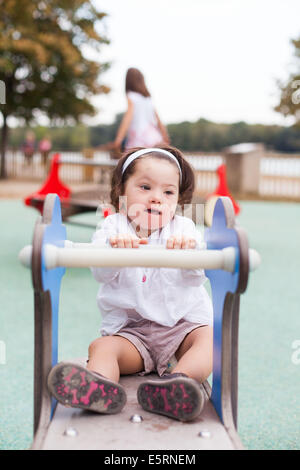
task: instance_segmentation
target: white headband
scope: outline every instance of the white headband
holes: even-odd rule
[[[152,152],[157,152],[165,154],[167,156],[174,161],[177,165],[179,170],[180,176],[180,184],[182,180],[182,173],[181,168],[177,159],[173,154],[163,149],[155,148],[148,148],[146,149],[142,149],[135,152],[130,155],[125,162],[122,169],[122,176],[126,170],[131,163],[136,159],[141,156]]]

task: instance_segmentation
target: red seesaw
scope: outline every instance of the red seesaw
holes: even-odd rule
[[[60,156],[57,152],[52,158],[50,170],[46,180],[40,189],[36,192],[30,195],[24,199],[25,205],[29,206],[34,207],[39,210],[42,215],[43,211],[44,202],[46,195],[50,193],[56,193],[60,198],[62,204],[68,204],[70,200],[71,194],[71,189],[60,180],[59,175]]]
[[[60,197],[62,208],[63,219],[66,220],[68,216],[88,211],[99,209],[100,200],[108,199],[109,191],[105,188],[101,188],[100,185],[87,191],[72,191],[71,188],[61,181],[59,174],[60,165],[64,163],[97,166],[115,166],[116,162],[94,162],[87,159],[67,160],[61,157],[57,152],[52,158],[50,170],[46,180],[39,190],[25,198],[24,201],[25,205],[36,208],[42,215],[43,213],[44,202],[47,194],[52,193],[56,194]],[[111,213],[110,209],[104,207],[102,210],[104,218]]]

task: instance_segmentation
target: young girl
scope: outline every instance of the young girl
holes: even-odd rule
[[[126,80],[125,87],[128,104],[128,108],[121,122],[114,143],[114,148],[119,149],[126,136],[125,149],[137,147],[153,147],[162,143],[169,144],[169,138],[165,127],[161,122],[154,108],[150,94],[146,86],[144,78],[141,72],[135,68],[129,68],[126,75]]]
[[[146,380],[138,387],[138,401],[145,410],[166,415],[184,421],[192,420],[202,411],[204,399],[200,385],[210,374],[212,367],[212,307],[210,299],[203,285],[205,278],[203,270],[164,268],[92,268],[93,275],[101,284],[97,299],[102,316],[102,336],[93,341],[89,348],[89,358],[86,370],[74,364],[59,363],[51,372],[48,383],[51,391],[61,403],[105,413],[115,413],[121,411],[126,401],[126,395],[122,386],[118,383],[120,375],[158,373],[160,378]],[[136,249],[143,244],[156,245],[170,249],[195,249],[200,242],[199,235],[192,220],[175,214],[177,204],[183,205],[191,202],[194,185],[193,171],[177,149],[166,147],[130,150],[121,158],[113,174],[111,196],[112,202],[118,212],[105,218],[101,228],[92,236],[95,245],[105,242],[115,249],[121,248]]]

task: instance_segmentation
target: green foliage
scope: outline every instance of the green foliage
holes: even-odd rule
[[[116,115],[115,121],[112,124],[102,125],[90,128],[91,132],[91,136],[90,145],[92,147],[96,147],[105,143],[112,142],[115,138],[118,129],[122,119],[123,115],[122,113]]]
[[[171,141],[174,146],[186,151],[219,151],[228,146],[244,142],[258,142],[263,143],[269,148],[284,152],[295,152],[300,150],[300,130],[295,126],[287,127],[283,127],[275,125],[266,125],[258,124],[252,125],[244,122],[240,122],[229,124],[216,123],[201,119],[194,123],[186,122],[171,125],[167,126]]]
[[[90,0],[0,0],[0,79],[5,83],[6,93],[6,103],[0,107],[3,118],[1,145],[1,161],[0,178],[5,178],[5,154],[8,138],[7,117],[13,116],[27,123],[32,123],[42,116],[47,116],[52,124],[67,124],[79,122],[84,115],[94,115],[96,110],[89,100],[94,95],[109,92],[109,88],[99,82],[99,76],[108,68],[108,64],[87,58],[87,53],[90,57],[100,52],[103,45],[109,42],[98,30],[105,13],[97,11]],[[74,145],[84,145],[87,141],[82,133],[72,137]]]
[[[300,128],[300,36],[299,39],[291,41],[294,47],[295,65],[295,72],[291,73],[287,83],[284,84],[279,81],[278,85],[281,91],[281,96],[279,104],[275,108],[275,110],[281,113],[285,116],[293,116],[296,122],[296,126]]]
[[[227,146],[243,142],[263,142],[267,148],[283,152],[300,152],[300,130],[296,126],[284,127],[272,125],[264,125],[260,124],[250,125],[244,122],[239,122],[231,124],[214,123],[200,118],[197,122],[186,122],[167,125],[168,131],[171,138],[171,144],[184,151],[204,151],[209,152],[220,151]],[[46,134],[50,136],[53,144],[53,150],[61,150],[80,151],[85,148],[98,146],[113,141],[123,114],[119,114],[113,124],[88,127],[83,125],[46,128],[41,126],[30,128],[35,132],[36,140],[40,140]],[[23,127],[12,129],[10,140],[10,147],[18,148],[22,145],[27,129]]]
[[[95,111],[89,100],[92,95],[110,91],[107,87],[98,82],[99,74],[107,68],[107,64],[103,64],[86,58],[81,50],[86,49],[100,51],[102,45],[109,42],[95,29],[105,14],[96,11],[91,2],[86,0],[21,0],[0,0],[0,79],[4,81],[6,86],[6,105],[1,108],[2,114],[6,116],[13,116],[24,119],[28,122],[39,115],[39,112],[45,113],[51,120],[59,119],[76,121],[86,114],[93,115]]]
[[[30,128],[34,133],[37,142],[47,135],[52,142],[52,150],[73,151],[81,150],[90,146],[90,141],[91,129],[81,124],[74,126],[52,127],[50,128],[42,126],[36,126]],[[11,129],[9,143],[10,148],[12,148],[16,150],[21,148],[25,138],[28,128],[24,127]]]

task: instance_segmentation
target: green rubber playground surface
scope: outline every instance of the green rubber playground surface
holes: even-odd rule
[[[247,449],[274,449],[291,450],[300,449],[300,402],[299,398],[300,382],[300,290],[299,283],[300,261],[300,203],[240,202],[242,210],[237,222],[247,230],[250,245],[262,255],[262,265],[250,278],[247,291],[241,298],[239,347],[239,434]],[[19,264],[17,256],[21,248],[30,243],[37,214],[35,210],[23,206],[22,201],[1,199],[0,204],[0,218],[1,222],[0,249],[1,256],[0,273],[1,298],[0,309],[0,449],[28,449],[32,441],[33,415],[33,295],[30,272]],[[87,269],[68,269],[62,283],[60,313],[60,342],[59,359],[86,356],[89,343],[98,335],[101,319],[96,304],[96,294],[98,286]],[[66,225],[69,240],[86,242],[90,241],[92,229]],[[91,221],[91,215],[80,215],[78,219]]]

